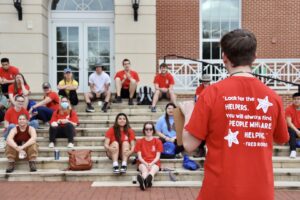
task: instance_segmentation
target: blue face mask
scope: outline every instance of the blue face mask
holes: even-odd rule
[[[69,103],[67,102],[63,102],[62,101],[61,106],[63,109],[67,109],[69,105]]]

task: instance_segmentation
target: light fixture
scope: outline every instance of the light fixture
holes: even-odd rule
[[[134,11],[134,21],[138,21],[138,11],[140,0],[132,0],[132,7]]]
[[[22,19],[22,0],[13,0],[14,4],[14,6],[16,9],[18,13],[18,18],[20,22]]]

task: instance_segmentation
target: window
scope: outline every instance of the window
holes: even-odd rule
[[[202,48],[201,52],[202,59],[221,59],[221,50],[219,44],[221,37],[226,33],[230,31],[235,29],[240,28],[240,21],[241,17],[240,14],[241,9],[240,0],[201,0],[201,18],[200,16],[201,22],[201,35],[202,41],[201,39],[202,44],[200,45]]]
[[[51,7],[52,10],[56,10],[60,11],[64,10],[65,11],[112,11],[114,7],[113,4],[113,0],[53,0]]]

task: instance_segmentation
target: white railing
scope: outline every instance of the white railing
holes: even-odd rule
[[[174,90],[195,90],[199,84],[199,80],[202,76],[202,74],[206,74],[210,75],[212,82],[217,82],[228,77],[228,74],[226,70],[223,66],[222,60],[202,60],[208,63],[213,63],[217,65],[207,65],[197,62],[188,60],[176,59],[172,60],[167,58],[166,62],[169,66],[169,72],[173,75],[175,80]],[[252,68],[254,73],[290,82],[300,84],[300,59],[257,59],[254,63]],[[297,86],[287,83],[280,82],[265,78],[260,78],[260,80],[270,87],[275,90],[293,90],[297,89]],[[161,64],[164,61],[160,59],[159,63]]]

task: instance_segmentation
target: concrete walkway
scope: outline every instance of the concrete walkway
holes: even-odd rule
[[[142,191],[137,187],[113,187],[109,188],[91,187],[92,182],[0,182],[0,199],[3,200],[193,200],[197,197],[199,189],[197,188],[152,188],[146,191]],[[300,200],[300,190],[275,190],[275,200]]]

